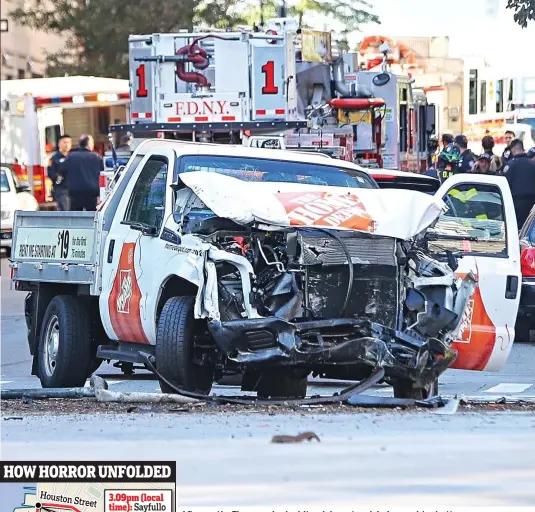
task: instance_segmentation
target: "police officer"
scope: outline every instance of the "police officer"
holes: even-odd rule
[[[93,152],[94,146],[94,141],[92,136],[83,134],[80,138],[78,151],[73,151],[63,163],[62,167],[67,180],[71,205],[71,211],[95,211],[100,193],[100,174],[104,169],[104,164],[102,158]]]
[[[461,155],[459,163],[457,170],[458,173],[471,173],[476,160],[475,156],[470,149],[467,148],[468,144],[466,136],[462,135],[455,136],[454,142],[455,146],[459,149]]]
[[[50,159],[47,171],[49,177],[53,184],[53,188],[52,192],[53,198],[57,205],[57,209],[60,211],[69,211],[69,193],[65,179],[65,177],[61,171],[61,164],[64,162],[70,151],[72,146],[72,139],[68,134],[63,134],[58,141],[58,151],[53,154]]]
[[[519,139],[516,139],[511,142],[510,146],[513,157],[509,164],[505,175],[510,187],[513,199],[519,230],[521,229],[535,203],[535,163],[530,160],[524,150],[523,142]]]
[[[492,156],[487,153],[484,153],[478,157],[473,167],[472,172],[474,173],[492,175],[496,175],[498,171],[492,165]]]
[[[515,132],[508,130],[505,133],[504,138],[506,145],[506,147],[503,153],[501,158],[502,160],[502,164],[501,169],[503,170],[507,165],[512,157],[511,146],[512,141],[515,137]]]

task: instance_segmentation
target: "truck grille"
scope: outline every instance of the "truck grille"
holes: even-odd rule
[[[396,266],[396,261],[395,255],[396,243],[394,239],[382,238],[365,238],[353,233],[347,236],[340,232],[338,234],[343,240],[352,258],[353,264],[368,265],[379,265]],[[347,264],[347,258],[339,242],[333,238],[323,235],[319,236],[307,235],[300,235],[300,243],[301,249],[300,260],[300,264],[305,265],[310,265],[321,264],[325,266],[336,265],[343,265]]]

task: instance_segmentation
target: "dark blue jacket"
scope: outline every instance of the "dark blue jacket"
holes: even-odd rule
[[[53,183],[54,190],[58,191],[67,189],[66,182],[62,173],[61,164],[66,160],[66,156],[58,151],[52,155],[50,159],[50,163],[47,172],[49,177]]]
[[[77,150],[72,150],[62,165],[62,169],[65,176],[68,188],[71,194],[83,194],[89,197],[98,197],[100,194],[100,174],[104,169],[104,163],[100,156],[86,148],[80,148]]]
[[[526,197],[535,198],[535,163],[529,160],[526,154],[521,154],[509,160],[509,164],[505,176],[509,184],[513,198]]]

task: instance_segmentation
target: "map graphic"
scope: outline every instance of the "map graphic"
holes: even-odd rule
[[[169,483],[94,483],[81,482],[77,483],[54,483],[20,484],[20,505],[16,505],[12,512],[105,512],[104,497],[106,490],[117,492],[123,490],[133,491],[137,490],[141,491],[174,490],[176,485]]]

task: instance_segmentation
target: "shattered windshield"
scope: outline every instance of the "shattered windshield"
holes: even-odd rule
[[[324,165],[290,161],[282,161],[267,159],[240,157],[216,156],[204,155],[200,156],[184,156],[179,159],[178,174],[182,173],[199,171],[212,172],[229,176],[245,181],[254,181],[294,183],[351,188],[377,188],[371,178],[364,173],[332,165]]]

